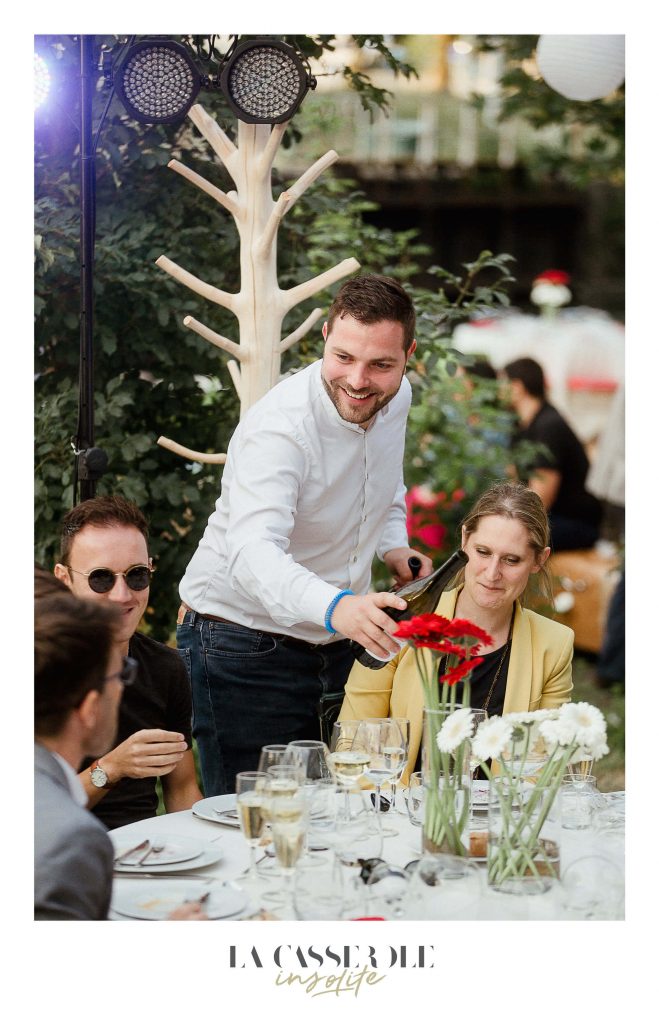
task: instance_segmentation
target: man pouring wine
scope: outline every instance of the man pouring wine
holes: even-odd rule
[[[354,658],[350,639],[384,660],[397,650],[386,608],[403,609],[406,603],[394,593],[369,593],[371,564],[376,553],[400,585],[412,579],[408,558],[421,558],[420,578],[431,572],[431,560],[408,547],[402,467],[406,423],[412,392],[404,373],[414,347],[415,310],[404,288],[388,277],[366,275],[346,282],[336,295],[323,328],[324,358],[279,383],[247,412],[230,441],[220,495],[203,536],[181,582],[177,644],[191,672],[194,714],[194,729],[206,796],[232,791],[236,773],[255,768],[261,745],[319,736],[319,710],[331,695],[341,695]]]

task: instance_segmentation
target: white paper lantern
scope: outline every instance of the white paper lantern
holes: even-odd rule
[[[536,51],[536,62],[539,70],[546,83],[557,92],[568,99],[586,101],[604,98],[620,86],[624,80],[624,35],[540,35]]]

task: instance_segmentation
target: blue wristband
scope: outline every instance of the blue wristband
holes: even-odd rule
[[[330,634],[335,635],[337,631],[332,627],[331,622],[332,615],[337,604],[345,596],[350,595],[354,596],[353,590],[346,589],[341,591],[333,598],[326,611],[324,623],[326,629]]]

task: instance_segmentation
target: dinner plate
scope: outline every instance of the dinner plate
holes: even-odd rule
[[[151,864],[149,859],[145,865],[140,866],[128,864],[124,865],[114,864],[115,875],[126,874],[156,874],[160,873],[167,874],[178,872],[194,871],[198,869],[207,867],[222,859],[223,854],[221,849],[217,849],[219,844],[210,844],[202,850],[199,856],[181,863],[169,865],[165,864]]]
[[[192,811],[195,816],[219,824],[227,825],[231,827],[239,828],[240,826],[236,811],[236,794],[225,794],[218,796],[205,798],[193,804]]]
[[[114,912],[123,916],[143,920],[165,920],[176,907],[187,901],[194,901],[210,890],[211,894],[204,904],[204,912],[211,919],[230,918],[243,912],[249,903],[247,894],[232,883],[224,882],[210,883],[200,879],[183,879],[123,881],[113,887],[111,907]]]
[[[165,866],[169,868],[173,865],[185,863],[199,857],[203,849],[203,845],[198,841],[192,840],[186,837],[174,836],[154,836],[150,839],[152,845],[150,850],[141,850],[129,856],[120,864],[114,866],[132,870],[136,867],[142,867],[146,870]],[[127,855],[135,845],[130,839],[118,836],[112,836],[115,847],[115,856],[120,855],[124,850]],[[144,857],[144,864],[137,864]],[[163,849],[153,849],[163,845]]]

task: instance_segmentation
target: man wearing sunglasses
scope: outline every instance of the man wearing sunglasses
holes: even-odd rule
[[[137,506],[118,495],[88,499],[75,507],[63,518],[60,562],[55,566],[55,575],[78,597],[115,608],[120,616],[115,642],[117,653],[136,662],[135,683],[126,690],[120,707],[116,746],[84,765],[80,777],[88,797],[88,805],[109,829],[155,815],[158,804],[156,781],[160,777],[167,812],[187,809],[202,796],[197,783],[191,744],[191,703],[190,684],[184,663],[176,651],[137,631],[148,602],[152,565],[147,546],[148,534],[147,522]]]
[[[122,615],[116,607],[96,605],[77,598],[44,570],[35,570],[35,626],[34,647],[35,679],[35,743],[34,920],[102,920],[108,917],[112,886],[114,850],[103,826],[86,808],[86,794],[75,773],[84,755],[96,755],[107,749],[115,737],[123,688],[132,684],[137,664],[128,656],[122,656],[114,636]],[[200,903],[186,903],[172,912],[171,919],[206,920]]]

